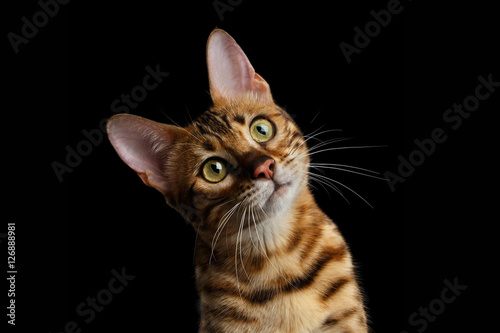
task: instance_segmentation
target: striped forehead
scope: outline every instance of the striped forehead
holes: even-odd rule
[[[235,129],[234,122],[227,113],[220,112],[213,110],[208,110],[199,116],[193,124],[192,126],[199,138],[204,138],[208,139],[211,137],[220,141],[221,141],[225,138],[226,140],[228,135],[234,134]],[[204,142],[204,148],[208,150],[212,150],[209,144]],[[244,123],[244,117],[243,119],[243,125]]]
[[[220,140],[226,135],[231,133],[234,129],[239,129],[243,126],[248,126],[250,121],[254,118],[259,116],[271,118],[282,117],[288,121],[291,120],[290,116],[283,110],[277,106],[261,105],[254,103],[242,103],[237,105],[233,105],[220,109],[211,109],[203,113],[197,118],[193,124],[193,126],[196,132],[201,135],[211,135]]]
[[[290,137],[297,132],[300,132],[293,121],[287,113],[278,107],[260,107],[253,105],[248,105],[245,107],[227,109],[211,109],[203,113],[194,121],[190,127],[194,137],[203,150],[207,152],[214,152],[222,148],[227,151],[236,151],[243,153],[247,150],[251,149],[244,138],[250,139],[249,134],[247,130],[252,120],[258,117],[264,117],[274,121],[280,132],[285,132],[283,138]]]

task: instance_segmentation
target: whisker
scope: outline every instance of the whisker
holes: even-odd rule
[[[242,202],[240,202],[234,206],[227,212],[225,214],[221,220],[222,225],[222,229],[224,227],[226,223],[227,223],[234,213],[236,209]],[[222,231],[218,229],[219,236]],[[217,238],[215,241],[215,243],[216,243],[218,239],[218,235]],[[215,234],[214,236],[217,235],[217,230]]]
[[[219,222],[218,228],[214,234],[212,241],[212,253],[211,257],[213,255],[214,249],[219,237],[222,230],[227,222],[230,218],[234,212],[234,210],[242,203],[240,202],[239,202],[225,213]]]
[[[311,180],[312,180],[318,183],[325,191],[330,199],[331,199],[330,193],[326,187],[324,185],[322,180],[320,179],[313,179],[314,174],[312,172],[308,171],[304,172],[301,172],[307,176],[306,178],[306,182],[308,182],[308,179],[310,176]],[[313,186],[313,188],[318,189],[310,182],[309,181],[309,185]]]
[[[342,131],[342,129],[331,129],[317,133],[318,132],[326,125],[324,124],[318,128],[310,133],[306,134],[303,134],[303,137],[306,138],[311,138],[319,135],[322,134],[329,132],[336,131]]]
[[[160,110],[164,115],[166,117],[173,123],[178,127],[183,130],[199,142],[201,143],[202,141],[201,139],[197,137],[192,133],[190,132],[185,128],[181,126],[170,117],[166,114],[162,108],[158,106],[158,107]]]
[[[315,181],[321,185],[323,184],[331,188],[336,192],[349,204],[350,204],[350,202],[345,196],[339,188],[333,184],[332,185],[333,180],[325,176],[314,173],[308,170],[308,174],[311,179]],[[329,195],[328,191],[327,192]]]
[[[341,138],[336,138],[327,140],[325,141],[321,141],[315,145],[309,148],[309,152],[311,152],[329,144],[337,142],[349,140],[354,138],[343,137],[339,137]]]
[[[387,179],[382,177],[379,177],[374,175],[368,174],[361,172],[356,171],[345,168],[338,167],[332,166],[324,166],[312,165],[315,163],[310,163],[311,168],[320,169],[330,169],[347,172],[356,174],[376,179],[387,181]],[[370,170],[354,167],[352,168],[354,168],[363,170],[369,172],[375,172]]]
[[[305,134],[302,136],[306,137],[309,137],[315,135],[315,133],[321,130],[325,125],[325,124],[321,125],[320,127],[309,134]]]
[[[238,244],[240,241],[240,255],[242,263],[243,268],[245,272],[246,273],[245,269],[244,269],[243,260],[241,256],[241,240],[240,236],[242,229],[243,222],[248,205],[246,206],[245,206],[242,218],[240,221],[240,224],[238,230],[235,247],[235,271],[237,283],[238,290],[240,295],[240,299],[242,297],[239,283],[238,266],[237,262],[238,252]],[[248,197],[243,200],[244,203]]]
[[[373,209],[373,206],[364,198],[358,193],[346,185],[338,181],[328,177],[322,175],[316,174],[309,172],[310,177],[312,175],[316,177],[319,177],[325,180],[326,182],[327,180],[329,181],[339,185],[345,188],[358,197],[363,201],[371,208]]]
[[[326,130],[310,136],[304,136],[305,140],[290,153],[290,150],[288,154],[291,155],[297,150],[305,143],[309,140],[314,138],[322,143],[325,141],[318,139],[317,136],[326,133],[336,131],[343,131],[339,129],[329,129],[331,130]],[[310,149],[312,149],[311,147]]]
[[[245,219],[247,211],[250,207],[250,205],[247,205],[245,208],[242,219],[240,223],[240,229],[241,233],[240,238],[240,248],[239,246],[240,258],[241,264],[244,272],[251,284],[251,279],[247,272],[245,268],[243,259],[242,254],[242,248],[243,228],[245,223]]]
[[[349,168],[355,169],[368,172],[379,175],[381,174],[379,172],[364,168],[354,166],[350,165],[343,164],[327,163],[310,163],[310,165],[321,166],[335,166]]]
[[[302,153],[303,156],[298,156],[291,159],[302,158],[306,156],[311,156],[315,154],[327,151],[339,150],[350,149],[359,149],[372,148],[376,148],[387,147],[387,145],[374,145],[370,146],[353,146],[335,147],[323,149],[319,151],[312,152],[308,152],[307,154]]]
[[[310,122],[309,125],[313,123],[314,121],[322,111],[321,110],[319,111],[318,112],[313,118]]]
[[[330,181],[334,182],[334,183],[339,185],[345,188],[354,194],[367,204],[369,207],[373,209],[374,207],[364,198],[358,193],[349,187],[344,184],[340,182],[330,178]]]
[[[298,147],[293,151],[295,152],[296,149],[297,149],[308,140],[322,133],[314,134],[326,125],[321,125],[318,129],[314,130],[311,134],[307,135],[303,135],[304,138],[308,138]],[[289,153],[293,150],[293,146],[289,149],[287,154],[290,155],[294,153]]]
[[[215,261],[214,252],[215,246],[224,228],[238,207],[242,204],[243,200],[236,204],[224,214],[220,221],[217,229],[213,237],[211,247],[212,251],[210,256],[209,263],[210,265],[213,256]],[[233,200],[229,200],[231,201],[235,200],[234,198]]]
[[[322,147],[336,142],[345,141],[353,138],[340,137],[342,138],[339,138],[331,139],[324,141],[319,141],[321,142],[307,149],[307,150],[295,157],[293,158],[301,158],[302,155],[309,155],[314,151]]]
[[[316,140],[321,140],[316,137],[319,136],[319,135],[331,132],[340,131],[341,133],[342,129],[328,129],[330,130],[326,130],[313,134],[314,132],[308,135],[304,135],[302,136],[308,140],[314,138],[318,139]],[[323,125],[322,125],[318,130],[325,126]]]
[[[187,106],[186,104],[185,108],[190,120],[190,124],[191,123],[193,122],[193,118],[192,118]]]
[[[252,227],[250,223],[252,219],[253,220],[255,220],[255,218],[253,214],[253,210],[254,206],[252,206],[249,213],[249,216],[251,215],[251,219],[249,218],[248,221],[248,231],[251,242],[254,248],[258,250],[258,248],[256,248],[255,243],[253,239],[251,231],[251,227]]]

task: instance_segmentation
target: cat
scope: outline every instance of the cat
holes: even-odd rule
[[[108,137],[121,159],[136,172],[145,184],[161,192],[169,205],[181,213],[197,232],[195,255],[196,286],[200,297],[200,333],[223,332],[299,333],[306,332],[368,332],[367,318],[361,292],[356,279],[350,252],[338,228],[319,208],[311,192],[308,180],[310,158],[306,140],[295,122],[286,111],[275,104],[268,84],[254,69],[243,51],[231,36],[221,29],[215,29],[209,36],[207,44],[207,61],[210,91],[213,105],[187,127],[173,126],[126,114],[118,114],[110,118],[107,124]]]

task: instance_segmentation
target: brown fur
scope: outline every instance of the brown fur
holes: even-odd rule
[[[309,332],[368,332],[367,322],[361,294],[357,283],[349,249],[337,227],[318,207],[309,189],[307,172],[309,164],[308,149],[301,132],[289,115],[272,101],[260,99],[252,91],[233,99],[212,92],[215,105],[184,129],[143,120],[134,120],[153,130],[143,135],[148,137],[147,145],[159,161],[161,177],[151,177],[151,171],[133,166],[145,183],[161,191],[170,205],[175,208],[191,223],[198,234],[195,252],[196,283],[200,298],[201,323],[199,333],[226,332],[296,333]],[[293,184],[287,193],[293,190],[290,201],[277,204],[269,211],[262,204],[262,192],[256,184],[265,180],[252,178],[255,167],[263,158],[273,158],[275,171],[293,175]],[[221,183],[210,183],[199,173],[205,160],[215,156],[226,161],[229,173]],[[252,140],[248,129],[253,119],[263,117],[271,121],[275,128],[275,137],[268,142],[260,144]],[[119,152],[121,136],[109,136]],[[258,84],[266,83],[259,75]],[[137,125],[137,132],[147,132]],[[113,131],[111,118],[109,132]],[[258,89],[268,89],[267,84]]]
[[[210,260],[212,250],[211,243],[220,221],[227,209],[213,209],[217,199],[205,204],[205,198],[212,198],[213,194],[201,181],[193,186],[191,196],[200,196],[198,200],[210,213],[203,210],[192,222],[199,234],[196,249],[196,272],[198,289],[201,299],[201,332],[367,332],[366,319],[360,292],[356,283],[350,254],[346,244],[337,228],[316,204],[304,179],[304,185],[290,211],[284,216],[278,217],[280,224],[286,225],[281,234],[274,240],[275,246],[266,246],[265,250],[250,242],[239,244],[235,238],[239,226],[237,217],[234,224],[228,223],[215,248],[212,260]],[[308,149],[304,143],[294,154],[286,156],[291,146],[303,144],[303,137],[292,135],[300,132],[291,118],[275,105],[265,106],[242,102],[237,104],[210,110],[208,115],[221,118],[225,114],[228,119],[240,116],[247,120],[257,116],[265,115],[275,123],[278,131],[284,134],[282,138],[290,138],[261,149],[261,153],[272,157],[284,164],[288,164],[297,169],[304,168],[308,161],[293,159]],[[234,120],[228,133],[212,132],[208,126],[198,130],[198,121],[205,121],[207,116],[203,116],[189,127],[196,136],[208,141],[218,150],[227,150],[234,156],[244,158],[252,153],[241,137],[241,125]],[[253,194],[251,181],[243,181],[216,191],[222,200],[238,195],[236,203]],[[253,233],[254,243],[258,243],[256,226],[250,225],[248,233]],[[237,110],[247,110],[244,114],[239,115]],[[214,134],[222,137],[214,140]],[[250,222],[244,220],[244,227]]]

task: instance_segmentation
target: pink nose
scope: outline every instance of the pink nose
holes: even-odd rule
[[[270,158],[271,159],[268,159],[256,168],[254,172],[254,178],[259,178],[261,177],[267,179],[271,179],[273,175],[274,164],[274,160]]]

